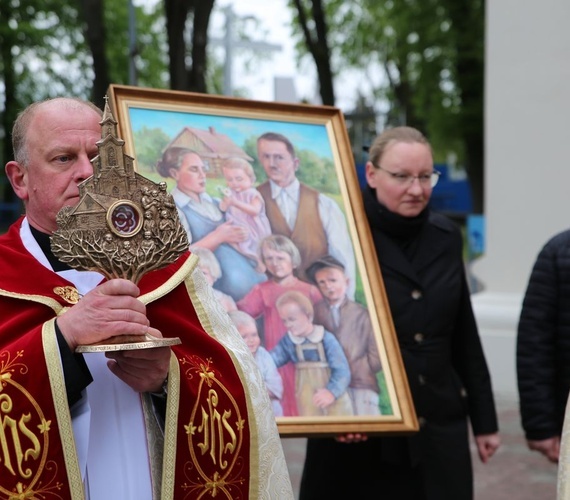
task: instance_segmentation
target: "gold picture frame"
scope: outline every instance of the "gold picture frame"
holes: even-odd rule
[[[142,174],[154,180],[166,181],[170,189],[176,186],[175,182],[158,174],[156,166],[166,148],[179,147],[195,150],[209,168],[205,179],[206,191],[212,200],[224,196],[223,163],[230,157],[241,157],[252,165],[257,179],[253,187],[259,191],[267,176],[257,156],[256,144],[261,135],[274,141],[277,137],[286,136],[294,146],[296,166],[295,176],[315,194],[328,253],[337,258],[337,246],[352,249],[353,262],[348,256],[341,267],[347,278],[346,300],[365,308],[371,329],[372,346],[377,350],[382,369],[373,372],[377,385],[379,414],[356,413],[357,402],[351,397],[352,414],[339,410],[335,416],[331,409],[343,398],[338,394],[332,406],[323,405],[328,415],[305,414],[306,403],[296,391],[294,405],[296,410],[290,409],[292,393],[283,393],[283,406],[291,414],[276,417],[280,434],[285,437],[333,435],[358,432],[370,434],[408,434],[418,430],[418,424],[392,321],[381,274],[363,208],[357,174],[342,112],[335,107],[258,101],[186,92],[117,85],[110,85],[108,93],[109,102],[119,125],[119,136],[125,140],[125,152],[135,158],[135,168]],[[346,374],[342,367],[350,366],[350,381],[354,380],[350,355],[346,356],[348,366],[327,351],[325,358],[330,374],[331,394],[334,374]],[[324,213],[323,202],[333,203],[334,212],[344,215],[347,242],[337,236],[338,226],[323,220],[331,214]],[[252,313],[260,326],[263,348],[275,331],[263,316]],[[248,305],[253,287],[243,295],[236,294],[234,303]],[[300,365],[297,358],[295,378],[298,389],[301,384]],[[365,342],[362,330],[350,342]],[[309,221],[315,214],[307,212],[302,216]],[[279,234],[272,223],[271,235]],[[287,236],[297,245],[293,232]],[[306,283],[318,284],[305,276]],[[349,385],[345,393],[355,393]],[[312,301],[315,309],[319,300],[323,298]],[[329,346],[338,341],[327,340]],[[276,358],[274,345],[271,357]],[[327,344],[322,336],[321,345]],[[278,135],[264,136],[268,132]]]

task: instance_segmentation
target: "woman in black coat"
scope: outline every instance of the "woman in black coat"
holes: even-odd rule
[[[470,420],[480,459],[485,462],[492,456],[500,443],[490,378],[471,306],[462,257],[462,238],[459,230],[449,219],[431,212],[427,206],[439,174],[434,171],[431,147],[421,132],[409,127],[397,127],[386,131],[374,140],[366,167],[367,186],[363,191],[364,208],[371,230],[421,431],[410,437],[364,437],[362,441],[347,443],[347,436],[340,440],[309,438],[301,486],[300,500],[339,498],[380,498],[404,500],[470,500],[473,496],[473,478],[469,447],[468,424]]]

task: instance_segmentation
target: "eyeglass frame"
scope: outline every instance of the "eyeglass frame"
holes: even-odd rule
[[[427,174],[418,175],[414,175],[398,172],[392,172],[378,165],[373,164],[374,167],[387,173],[397,182],[407,186],[411,186],[416,178],[420,184],[420,186],[424,186],[428,184]],[[431,188],[434,188],[437,184],[441,175],[440,171],[434,169],[429,175],[429,184]]]

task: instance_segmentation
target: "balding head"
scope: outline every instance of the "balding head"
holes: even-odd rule
[[[65,110],[66,109],[79,109],[87,107],[93,110],[101,117],[103,111],[92,103],[78,98],[70,97],[58,97],[33,103],[19,113],[14,123],[12,130],[12,142],[15,161],[24,166],[28,164],[29,156],[26,145],[26,138],[29,126],[33,119],[40,110],[46,110],[52,108]]]

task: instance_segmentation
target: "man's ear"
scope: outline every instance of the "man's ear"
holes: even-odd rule
[[[27,169],[19,163],[15,161],[10,161],[6,164],[5,169],[6,175],[10,182],[15,193],[21,200],[26,201],[28,200],[27,171]]]

